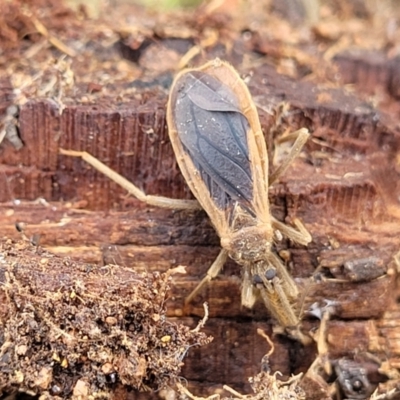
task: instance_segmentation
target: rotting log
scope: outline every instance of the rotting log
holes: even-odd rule
[[[302,290],[305,310],[314,304],[322,308],[326,302],[334,302],[335,310],[327,329],[327,341],[332,362],[344,358],[355,359],[358,353],[370,353],[374,358],[374,368],[369,377],[373,387],[390,377],[385,388],[396,387],[400,356],[396,276],[397,268],[393,258],[399,250],[399,177],[398,156],[400,147],[398,85],[399,58],[390,56],[384,47],[373,57],[369,51],[338,51],[339,40],[325,33],[321,24],[314,28],[316,38],[303,47],[271,39],[273,32],[263,29],[259,19],[263,14],[254,9],[247,27],[245,16],[228,24],[214,15],[200,15],[199,22],[179,17],[156,20],[157,31],[140,26],[140,36],[104,20],[100,23],[77,19],[72,12],[44,13],[41,17],[48,27],[69,45],[74,46],[74,34],[63,27],[64,18],[70,19],[82,37],[90,38],[97,46],[84,45],[81,55],[69,63],[63,63],[59,48],[40,49],[41,39],[37,33],[20,43],[16,34],[14,46],[1,62],[8,67],[1,77],[0,109],[4,111],[16,102],[20,105],[18,124],[24,147],[17,151],[6,138],[0,145],[0,221],[3,236],[20,238],[14,223],[25,223],[24,233],[28,238],[40,236],[40,245],[89,264],[105,265],[115,263],[139,272],[165,271],[178,265],[186,266],[187,274],[175,276],[168,300],[167,316],[181,320],[203,316],[203,300],[209,301],[210,319],[205,330],[214,337],[214,342],[189,354],[183,374],[189,381],[194,393],[209,393],[223,384],[229,384],[238,390],[248,390],[247,377],[258,373],[263,355],[267,352],[265,342],[255,333],[258,326],[271,333],[274,324],[260,303],[252,311],[240,308],[240,273],[236,264],[229,260],[223,273],[202,292],[188,308],[183,307],[183,300],[204,274],[218,252],[218,238],[204,213],[161,210],[145,206],[80,160],[59,155],[59,148],[86,150],[150,194],[182,198],[191,198],[174,160],[165,124],[166,84],[173,75],[172,70],[188,49],[203,39],[205,28],[214,29],[218,39],[190,62],[198,64],[217,55],[231,61],[244,76],[256,103],[269,148],[271,169],[276,168],[287,147],[281,140],[284,132],[306,126],[313,135],[302,155],[270,191],[272,213],[277,219],[290,223],[293,217],[299,217],[313,235],[313,242],[306,248],[293,246],[285,241],[275,244]],[[307,370],[316,357],[315,345],[304,348],[283,336],[277,335],[273,338],[276,348],[270,359],[271,368],[288,376],[292,373]],[[39,76],[21,102],[12,89],[18,88],[11,73],[13,65],[28,77]],[[313,332],[319,325],[319,320],[305,315],[304,330]],[[369,21],[359,18],[360,32],[368,41]],[[101,27],[110,31],[115,41],[110,45],[100,32]],[[310,389],[317,398],[325,388],[317,383]],[[264,26],[279,26],[279,19],[271,15]],[[365,270],[348,272],[349,265],[361,265],[365,260]],[[354,84],[352,92],[338,84],[338,70],[344,84]],[[27,24],[26,31],[35,32],[35,28],[25,16],[18,16]],[[58,60],[55,66],[46,60],[49,53]],[[155,57],[160,51],[168,68]],[[48,81],[54,75],[58,79],[52,88]],[[15,62],[15,54],[26,55],[30,55]],[[72,85],[68,77],[71,71],[76,79]],[[120,9],[117,21],[126,21]],[[347,30],[337,20],[337,29]],[[142,16],[145,21],[156,17]]]

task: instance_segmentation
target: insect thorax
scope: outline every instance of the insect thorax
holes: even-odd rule
[[[244,265],[261,260],[265,260],[271,250],[272,238],[272,231],[271,227],[261,226],[253,226],[249,227],[243,228],[231,235],[221,238],[221,246],[228,251],[230,257],[240,264]]]

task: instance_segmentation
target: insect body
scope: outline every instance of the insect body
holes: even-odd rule
[[[274,254],[272,247],[275,228],[299,243],[306,244],[312,239],[298,221],[299,232],[274,220],[271,215],[268,199],[268,155],[256,108],[247,87],[233,67],[219,60],[214,60],[199,68],[182,71],[176,78],[172,87],[168,104],[167,119],[171,141],[181,170],[191,190],[210,218],[221,239],[222,252],[219,261],[212,266],[207,276],[193,294],[207,281],[217,274],[228,255],[243,267],[242,305],[252,307],[259,292],[265,304],[279,323],[285,327],[296,326],[298,319],[291,305],[298,293],[296,285],[279,258]],[[290,158],[297,154],[308,137],[308,133],[302,129]],[[287,169],[288,163],[281,170]]]
[[[217,59],[198,68],[185,70],[178,74],[172,86],[168,103],[167,116],[170,137],[179,166],[192,192],[209,216],[221,240],[222,250],[205,277],[187,299],[188,302],[198,293],[202,286],[218,274],[229,254],[243,269],[242,304],[248,307],[253,306],[259,294],[272,314],[284,328],[298,325],[298,319],[293,306],[299,290],[280,259],[273,251],[273,237],[278,231],[297,243],[307,245],[312,238],[299,221],[294,220],[297,230],[278,221],[271,215],[268,199],[268,186],[287,169],[290,163],[300,152],[309,135],[306,129],[299,130],[297,139],[286,161],[268,178],[268,159],[266,146],[255,106],[246,85],[232,66]],[[61,149],[62,154],[81,157],[97,169],[119,184],[140,200],[152,205],[168,208],[198,209],[198,202],[146,195],[133,184],[103,164],[88,153]]]

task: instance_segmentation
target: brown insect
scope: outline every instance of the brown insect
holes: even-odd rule
[[[271,215],[268,199],[268,187],[286,170],[293,159],[299,154],[309,135],[306,129],[301,129],[287,159],[272,175],[268,176],[268,155],[256,108],[246,85],[232,66],[218,59],[197,68],[184,70],[177,75],[172,86],[168,103],[167,116],[170,137],[178,163],[188,185],[201,206],[208,214],[221,240],[222,250],[204,278],[186,300],[190,301],[199,291],[203,285],[218,275],[228,256],[243,267],[242,304],[252,308],[259,294],[269,310],[282,327],[296,327],[299,321],[293,306],[298,294],[297,286],[273,249],[274,235],[283,234],[295,242],[306,246],[311,240],[311,236],[298,220],[293,221],[297,230],[278,221]],[[139,199],[149,204],[163,207],[193,209],[198,208],[198,202],[146,195],[135,186],[87,153],[61,150],[62,154],[80,156],[122,186]]]

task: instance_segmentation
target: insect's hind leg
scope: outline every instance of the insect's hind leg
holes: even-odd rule
[[[269,185],[272,185],[282,175],[283,175],[293,161],[300,153],[303,147],[307,141],[310,135],[308,129],[302,128],[290,134],[290,136],[296,137],[295,143],[293,145],[287,158],[269,177]]]
[[[198,294],[203,287],[205,285],[217,276],[223,267],[228,257],[228,253],[226,250],[222,249],[217,257],[211,266],[208,270],[205,277],[202,280],[196,287],[189,295],[185,300],[185,305],[191,302],[194,297]]]
[[[166,197],[160,196],[147,195],[135,185],[122,176],[117,173],[90,154],[86,152],[60,149],[60,153],[67,156],[80,157],[93,167],[126,190],[138,199],[149,205],[164,208],[193,210],[200,209],[199,203],[195,200],[189,200],[171,199]]]

